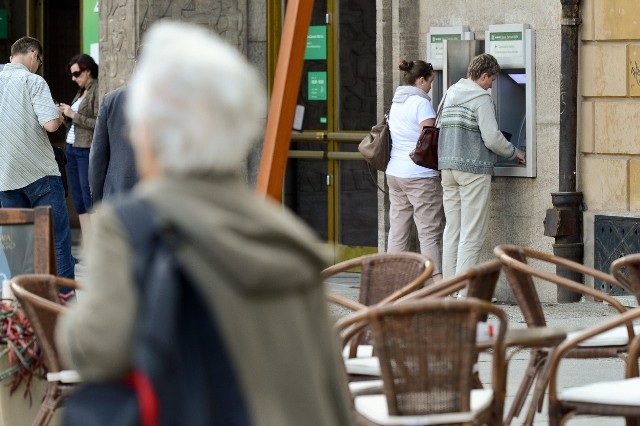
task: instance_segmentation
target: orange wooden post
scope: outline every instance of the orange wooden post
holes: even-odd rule
[[[256,187],[257,193],[265,197],[269,196],[275,200],[281,200],[282,189],[296,105],[302,70],[304,54],[306,48],[308,28],[310,23],[313,6],[313,0],[289,0],[286,12],[272,95],[270,104],[262,154]]]

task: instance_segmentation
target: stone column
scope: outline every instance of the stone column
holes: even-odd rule
[[[400,73],[398,66],[401,59],[413,60],[420,59],[419,50],[419,18],[420,0],[376,0],[377,14],[377,38],[376,42],[377,58],[377,97],[378,101],[377,112],[378,117],[382,117],[390,105],[395,89],[400,82]],[[388,195],[378,191],[378,252],[386,252],[389,226],[389,202]],[[383,189],[386,182],[384,173],[378,173],[378,183]],[[413,250],[419,251],[419,245],[415,237]]]
[[[100,10],[100,65],[101,69],[100,86],[101,95],[120,87],[126,83],[134,68],[136,51],[145,33],[154,22],[161,19],[169,19],[193,23],[210,29],[243,53],[264,77],[263,81],[266,86],[266,21],[266,0],[101,0],[99,4]],[[247,180],[254,182],[261,153],[260,143],[252,152],[248,161]]]

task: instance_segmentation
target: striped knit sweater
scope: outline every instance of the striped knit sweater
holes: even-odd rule
[[[493,101],[489,93],[470,79],[462,79],[447,90],[438,124],[440,131],[438,153],[440,169],[452,169],[479,174],[492,174],[498,155],[511,159],[515,158],[517,152],[515,146],[506,140],[498,128]]]

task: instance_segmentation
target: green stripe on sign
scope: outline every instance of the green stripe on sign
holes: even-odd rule
[[[523,38],[522,32],[503,32],[499,33],[491,33],[490,37],[490,41],[515,41],[522,40]]]
[[[459,34],[435,34],[431,35],[431,43],[441,43],[445,40],[461,40],[461,35]]]

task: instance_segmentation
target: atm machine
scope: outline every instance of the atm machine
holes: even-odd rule
[[[430,95],[432,99],[432,105],[436,111],[447,87],[446,83],[447,79],[445,74],[446,60],[445,46],[448,42],[452,41],[473,40],[473,33],[469,31],[469,26],[452,26],[450,27],[431,27],[427,37],[427,62],[432,64],[434,71],[434,79]]]
[[[473,40],[469,37],[465,38],[446,38],[442,41],[440,62],[433,63],[436,70],[436,63],[442,71],[439,75],[441,84],[434,84],[432,91],[435,109],[439,103],[447,88],[466,76],[468,65],[475,56],[484,52],[492,54],[501,66],[501,71],[490,92],[496,107],[496,116],[500,130],[510,135],[510,140],[517,148],[527,152],[527,165],[519,165],[517,161],[499,157],[494,172],[495,176],[536,177],[536,126],[535,103],[535,49],[534,32],[525,24],[509,24],[505,25],[491,25],[486,33],[486,40]]]
[[[536,126],[535,51],[535,34],[528,24],[506,24],[504,25],[490,25],[485,38],[485,51],[496,58],[502,69],[490,92],[494,99],[498,124],[500,129],[511,134],[511,141],[517,148],[526,152],[527,156],[526,166],[519,165],[515,159],[510,161],[500,156],[494,172],[495,176],[536,177]]]

